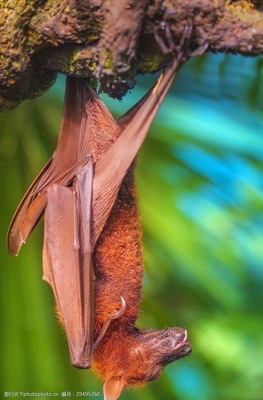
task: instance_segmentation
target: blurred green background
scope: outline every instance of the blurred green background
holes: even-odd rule
[[[137,179],[144,234],[145,272],[139,327],[154,327],[181,326],[187,328],[193,348],[192,355],[166,367],[161,378],[147,386],[126,391],[121,398],[125,400],[139,399],[216,400],[263,400],[263,394],[263,170],[263,114],[262,58],[248,58],[237,56],[207,55],[187,63],[180,72],[154,123],[138,159]],[[54,150],[60,125],[63,104],[64,78],[60,76],[55,86],[39,100],[23,102],[16,110],[0,115],[0,154],[1,188],[0,208],[1,312],[0,339],[1,369],[1,398],[9,396],[8,392],[57,392],[59,398],[72,396],[78,392],[95,392],[93,397],[102,399],[102,384],[90,371],[74,369],[70,364],[65,335],[56,319],[52,291],[42,280],[42,252],[43,224],[39,224],[17,259],[8,255],[5,245],[6,232],[13,213],[26,189]],[[115,115],[119,115],[139,99],[155,78],[143,76],[136,87],[121,103],[103,97]]]

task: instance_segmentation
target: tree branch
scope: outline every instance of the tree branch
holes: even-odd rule
[[[246,55],[255,56],[263,53],[263,7],[258,0],[142,0],[63,0],[59,2],[52,0],[8,0],[0,2],[0,108],[7,109],[15,107],[22,99],[31,98],[39,95],[53,83],[58,72],[81,76],[85,76],[97,79],[102,90],[114,97],[122,97],[128,89],[134,86],[134,77],[139,72],[154,72],[170,61],[160,50],[154,38],[155,31],[165,39],[165,25],[169,25],[174,42],[178,43],[186,24],[193,24],[193,34],[189,45],[191,49],[201,46],[206,42],[209,44],[208,51],[240,53]]]

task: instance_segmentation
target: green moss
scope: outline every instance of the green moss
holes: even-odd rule
[[[75,69],[74,65],[70,64],[69,67],[69,72],[73,72],[72,73],[76,70]]]
[[[21,68],[20,67],[20,63],[17,61],[13,61],[12,64],[13,69],[16,70],[20,70]]]
[[[97,63],[95,61],[91,61],[90,66],[89,64],[89,68],[91,72],[95,70],[97,66]]]
[[[162,56],[160,55],[154,55],[154,56],[147,58],[141,59],[139,62],[139,69],[143,71],[152,72],[158,70],[160,67]]]
[[[79,61],[80,52],[79,50],[75,50],[73,53],[73,55],[72,55],[70,63],[73,64]]]
[[[104,68],[107,69],[112,70],[113,68],[113,61],[112,56],[109,50],[106,50],[105,53],[105,57]]]
[[[39,38],[39,34],[35,31],[32,30],[28,31],[27,38],[28,43],[30,44],[34,43],[32,44],[36,43],[37,39]]]

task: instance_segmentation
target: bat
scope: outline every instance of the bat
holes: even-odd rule
[[[134,160],[146,136],[152,122],[183,61],[179,55],[163,72],[154,86],[141,100],[117,121],[113,117],[86,79],[67,77],[64,110],[61,129],[56,150],[29,188],[17,209],[10,225],[7,242],[9,252],[16,256],[44,212],[43,279],[49,283],[54,293],[59,316],[65,328],[72,365],[81,368],[93,367],[105,381],[104,396],[106,400],[117,399],[125,387],[142,384],[158,377],[165,365],[190,353],[191,347],[187,340],[187,332],[179,327],[160,330],[140,330],[135,325],[138,312],[142,277],[141,234],[133,177]]]

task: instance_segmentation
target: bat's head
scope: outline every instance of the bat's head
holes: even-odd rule
[[[121,337],[117,334],[119,342],[115,336],[113,340],[108,339],[103,351],[103,361],[101,364],[95,354],[95,368],[99,370],[106,379],[104,386],[104,400],[117,400],[125,387],[142,385],[157,378],[161,375],[163,369],[166,365],[191,353],[191,346],[187,339],[187,331],[180,328],[169,328],[157,331],[158,330],[137,331],[132,334],[126,335]]]

